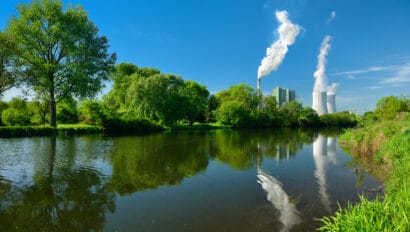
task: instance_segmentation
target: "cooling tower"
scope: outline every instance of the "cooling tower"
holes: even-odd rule
[[[335,98],[335,94],[328,94],[327,97],[327,107],[328,113],[336,113],[336,107]]]
[[[325,92],[314,92],[312,93],[313,99],[313,103],[312,108],[320,115],[326,114],[328,113],[327,108],[327,93]]]

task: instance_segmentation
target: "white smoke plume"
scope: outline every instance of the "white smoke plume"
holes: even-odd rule
[[[336,17],[336,11],[332,11],[329,17],[326,22],[326,24],[328,24],[332,22]]]
[[[339,84],[337,83],[333,83],[329,86],[327,86],[327,94],[330,95],[335,95],[336,93],[336,91],[339,86]]]
[[[314,73],[315,81],[314,88],[314,92],[326,92],[327,90],[326,69],[326,62],[327,62],[326,58],[328,54],[328,51],[331,47],[329,43],[332,38],[331,36],[327,35],[324,39],[322,43],[320,48],[320,52],[318,56],[318,60],[317,69]]]
[[[292,45],[295,41],[296,36],[300,33],[300,26],[292,23],[288,18],[288,14],[286,10],[282,11],[277,11],[275,12],[277,20],[281,23],[277,30],[279,34],[279,39],[275,42],[269,47],[268,47],[266,51],[266,55],[261,62],[261,64],[258,68],[258,79],[259,79],[269,74],[273,71],[278,69],[279,66],[282,62],[285,56],[288,51],[288,46]]]

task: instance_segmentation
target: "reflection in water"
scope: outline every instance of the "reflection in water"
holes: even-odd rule
[[[208,146],[209,140],[207,135],[201,135],[189,134],[178,136],[165,136],[162,134],[154,134],[140,137],[124,137],[115,140],[115,147],[111,157],[113,168],[113,173],[110,188],[121,195],[127,195],[139,191],[150,189],[155,189],[161,186],[168,185],[179,185],[185,177],[193,176],[207,169],[208,163]]]
[[[337,160],[335,150],[336,143],[335,139],[328,138],[323,136],[324,135],[319,135],[317,139],[313,142],[313,156],[316,168],[314,174],[317,179],[318,184],[319,188],[320,199],[325,210],[330,213],[331,211],[331,203],[329,195],[327,192],[326,173],[327,162],[337,163]]]
[[[344,163],[351,158],[335,151],[336,141],[321,136],[315,143],[312,157],[310,146],[304,148],[302,144],[311,144],[314,139],[313,133],[294,130],[246,130],[240,131],[219,130],[202,132],[175,132],[136,136],[105,137],[101,136],[48,137],[0,139],[0,216],[0,231],[191,231],[275,231],[275,227],[287,231],[293,230],[302,231],[313,230],[318,223],[314,219],[328,214],[322,212],[323,205],[330,207],[330,200],[345,202],[358,194],[355,186],[345,185],[356,175],[339,163]],[[267,165],[275,165],[275,178],[263,171]],[[296,207],[288,196],[301,196]],[[326,170],[326,166],[335,162],[334,168]],[[316,178],[305,174],[315,172]],[[312,187],[318,185],[320,194]],[[254,181],[256,172],[258,182]],[[305,165],[310,162],[316,165]]]
[[[0,231],[11,231],[15,230],[22,231],[100,231],[104,228],[106,212],[114,212],[115,207],[114,200],[114,194],[106,191],[107,179],[98,172],[92,169],[78,168],[67,166],[57,168],[56,164],[60,162],[56,154],[57,146],[57,140],[54,136],[49,138],[45,138],[38,142],[38,148],[44,152],[37,154],[37,165],[34,165],[35,173],[33,182],[27,184],[17,185],[13,185],[4,178],[0,178]],[[41,163],[45,165],[40,166]]]
[[[262,187],[267,193],[267,198],[280,213],[279,219],[283,225],[282,231],[288,231],[295,225],[299,224],[301,220],[297,212],[296,206],[290,201],[289,197],[283,189],[280,182],[260,169],[259,167],[257,176],[258,178],[258,183],[260,183]]]
[[[338,163],[337,155],[336,154],[336,138],[328,137],[327,144],[327,157],[330,162],[335,165],[339,164]]]

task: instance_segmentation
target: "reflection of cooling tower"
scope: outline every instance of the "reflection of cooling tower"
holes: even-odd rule
[[[327,108],[327,96],[326,92],[314,92],[312,93],[313,99],[313,103],[312,108],[320,115],[326,114],[328,113]]]
[[[334,138],[330,138],[329,136],[327,143],[327,153],[328,159],[331,163],[335,164],[339,163],[338,162],[336,154],[336,139]]]
[[[325,137],[321,135],[319,135],[317,139],[314,141],[313,146],[313,155],[316,156],[326,156],[327,154],[327,137]]]
[[[328,113],[336,113],[336,107],[335,98],[335,94],[328,94],[327,97],[327,107]]]
[[[319,135],[319,137],[314,141],[313,148],[313,156],[315,164],[315,172],[314,174],[317,180],[319,187],[319,193],[321,201],[323,205],[327,212],[331,212],[330,201],[329,194],[328,196],[327,190],[326,175],[327,159],[326,154],[327,156],[327,137],[325,137],[321,135]]]

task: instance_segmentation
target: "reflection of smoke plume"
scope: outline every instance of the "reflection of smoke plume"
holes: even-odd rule
[[[330,205],[330,201],[328,193],[327,194],[326,174],[327,158],[326,160],[327,150],[327,138],[322,136],[323,135],[319,135],[319,137],[314,141],[313,148],[313,156],[316,168],[315,172],[315,176],[317,179],[319,186],[319,190],[320,198],[325,209],[329,212],[331,211]]]
[[[280,220],[283,225],[282,231],[288,231],[295,225],[299,224],[301,220],[297,213],[296,206],[290,202],[289,197],[283,189],[280,182],[273,177],[264,172],[258,168],[258,172],[257,176],[259,180],[258,181],[262,186],[262,187],[267,193],[267,198],[274,206],[280,213]]]
[[[335,95],[336,93],[336,91],[339,86],[339,85],[338,83],[334,83],[329,86],[327,86],[327,94],[330,95]]]
[[[281,24],[278,29],[279,35],[279,39],[269,47],[267,48],[266,55],[261,62],[261,64],[258,69],[258,79],[262,78],[262,77],[267,75],[274,70],[276,70],[282,62],[288,50],[288,46],[292,45],[295,41],[296,36],[300,33],[300,26],[294,24],[288,19],[288,15],[287,11],[276,11],[276,17]]]
[[[329,43],[331,39],[331,36],[327,35],[324,39],[321,45],[320,52],[318,56],[318,60],[317,69],[314,73],[315,81],[314,88],[314,92],[326,92],[327,88],[326,73],[325,75],[326,69],[326,56],[327,56],[330,45]]]

